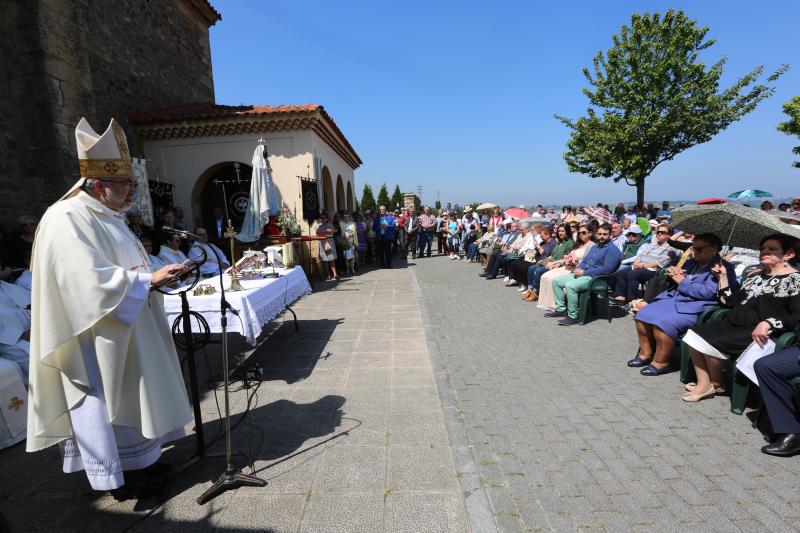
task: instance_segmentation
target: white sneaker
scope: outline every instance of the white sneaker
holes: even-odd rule
[[[505,284],[508,284],[509,280],[510,282],[510,278],[509,276],[505,276],[503,280]]]
[[[517,286],[518,284],[519,283],[515,280],[511,280],[505,285],[509,287]]]
[[[450,259],[452,260],[456,260],[459,258],[456,256],[451,256]]]
[[[528,290],[527,287],[523,286],[521,286],[518,288],[518,292],[524,292]]]

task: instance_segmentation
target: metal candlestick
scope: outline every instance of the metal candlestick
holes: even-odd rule
[[[232,266],[231,269],[231,284],[227,291],[240,291],[244,289],[240,282],[240,275],[237,267],[236,267],[234,239],[237,235],[233,227],[230,219],[228,219],[228,224],[224,236],[230,239],[231,257]]]

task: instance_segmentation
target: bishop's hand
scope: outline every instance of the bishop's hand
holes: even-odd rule
[[[182,264],[168,264],[152,273],[151,282],[151,286],[157,286],[169,282],[178,280],[185,276],[188,272],[188,268]]]

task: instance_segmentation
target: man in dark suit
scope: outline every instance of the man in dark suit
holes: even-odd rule
[[[797,389],[789,380],[800,376],[800,347],[794,346],[761,358],[756,361],[754,367],[764,406],[774,433],[777,438],[771,443],[762,447],[762,452],[770,455],[781,456],[791,456],[800,452],[800,418],[797,408]]]

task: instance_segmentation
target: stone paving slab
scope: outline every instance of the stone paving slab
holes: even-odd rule
[[[388,270],[371,270],[337,283],[322,284],[293,306],[301,323],[297,333],[285,316],[276,320],[249,361],[262,363],[266,375],[246,422],[233,431],[233,447],[244,455],[235,460],[243,467],[251,458],[257,475],[269,482],[265,488],[245,488],[226,493],[202,507],[194,501],[222,471],[222,459],[207,459],[174,480],[166,502],[161,506],[154,500],[121,502],[91,493],[83,474],[62,475],[56,448],[29,455],[19,446],[0,451],[0,510],[15,531],[120,531],[138,522],[133,531],[175,531],[368,532],[423,532],[462,533],[470,531],[417,299],[417,286],[410,268]],[[204,394],[202,408],[208,440],[218,433],[217,409],[213,393]],[[192,452],[193,438],[187,438],[165,452],[164,458],[178,465]],[[234,422],[246,406],[246,390],[232,393]],[[219,344],[207,349],[212,372],[219,377]],[[223,439],[210,445],[209,453],[224,452]],[[232,338],[233,351],[244,351],[249,347]]]
[[[746,417],[731,415],[727,396],[692,404],[680,401],[683,391],[676,374],[653,378],[642,377],[624,364],[637,350],[632,319],[596,320],[584,326],[559,327],[532,304],[521,301],[517,291],[478,277],[478,266],[436,258],[417,260],[414,270],[420,286],[430,349],[460,480],[475,531],[567,531],[603,529],[617,531],[797,531],[800,511],[800,461],[766,456],[758,450],[765,442]],[[488,522],[482,506],[487,500],[491,511]]]

